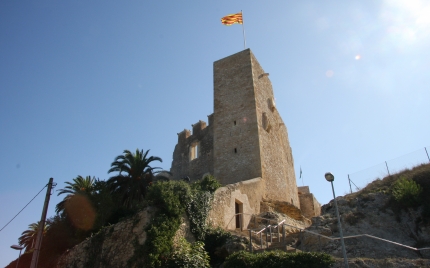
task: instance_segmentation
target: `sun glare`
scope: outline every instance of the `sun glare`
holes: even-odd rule
[[[386,0],[384,10],[381,14],[381,17],[388,26],[388,34],[397,41],[405,41],[409,43],[413,43],[425,37],[430,34],[430,1],[422,0],[404,0],[392,1]]]

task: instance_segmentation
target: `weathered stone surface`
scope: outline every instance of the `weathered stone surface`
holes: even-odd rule
[[[236,229],[236,208],[235,210],[236,203],[239,204],[239,213],[244,213],[240,218],[242,227],[246,229],[253,214],[258,214],[260,211],[260,201],[262,198],[265,190],[263,182],[261,178],[254,179],[228,185],[220,188],[215,192],[211,210],[208,217],[208,223],[213,226],[218,226],[222,228],[232,230]]]
[[[352,199],[350,196],[338,197],[337,199],[343,230],[344,237],[366,234],[388,240],[408,246],[416,248],[419,243],[425,241],[429,241],[430,235],[428,231],[429,225],[421,221],[421,213],[420,208],[416,210],[412,209],[407,210],[403,210],[398,214],[394,213],[387,205],[390,197],[383,193],[371,193],[360,196],[354,196]],[[424,250],[420,252],[404,247],[369,237],[357,237],[353,238],[345,239],[346,250],[349,258],[362,258],[362,257],[379,259],[392,258],[405,258],[409,259],[428,258],[429,254]],[[318,239],[311,234],[307,234],[299,240],[298,245],[308,251],[323,251],[338,257],[342,257],[341,242],[338,240],[333,241],[325,238]],[[313,218],[313,223],[310,229],[314,231],[317,229],[323,230],[330,229],[333,233],[333,237],[339,237],[339,231],[335,209],[333,200],[322,207],[322,216]],[[396,267],[394,266],[368,266],[371,267]],[[398,266],[401,267],[421,267],[419,266]],[[367,266],[354,266],[357,267],[369,267]]]
[[[312,193],[309,193],[309,188],[307,192],[300,192],[300,186],[299,188],[299,192],[300,208],[302,212],[306,217],[311,218],[315,216],[319,216],[321,213],[321,206]]]
[[[178,180],[188,176],[192,182],[200,179],[207,173],[213,174],[213,127],[211,122],[213,115],[209,115],[209,124],[207,127],[206,122],[200,120],[200,121],[193,125],[193,130],[192,134],[189,130],[185,130],[178,134],[178,142],[174,150],[172,164],[170,171],[173,175],[173,179]],[[190,158],[190,151],[192,146],[198,144],[198,157],[192,160]]]
[[[146,240],[146,233],[144,230],[149,222],[154,211],[152,208],[147,208],[131,218],[109,227],[104,228],[97,234],[67,251],[60,259],[57,266],[59,268],[81,268],[90,267],[99,268],[122,267],[135,267],[128,264],[128,260],[134,256],[135,252],[135,246],[143,245]]]

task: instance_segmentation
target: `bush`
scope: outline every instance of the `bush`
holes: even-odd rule
[[[204,243],[199,241],[192,244],[189,243],[183,238],[179,240],[179,244],[176,249],[170,257],[165,267],[170,268],[175,268],[179,267],[186,268],[210,268],[209,261],[209,257],[207,253],[204,248]]]
[[[287,253],[280,251],[273,251],[254,254],[244,251],[236,252],[229,256],[224,263],[224,268],[260,268],[258,267],[271,268],[286,267],[295,268],[293,267],[302,268],[312,268],[316,267],[321,268],[328,268],[334,263],[334,259],[329,255],[325,253],[317,253],[313,252],[309,253],[304,252],[296,253]]]
[[[419,205],[420,201],[420,195],[422,191],[422,187],[413,180],[411,179],[407,179],[403,177],[403,178],[398,179],[393,185],[392,190],[392,195],[395,200],[400,203],[407,207],[411,207]]]
[[[214,193],[216,190],[222,186],[215,178],[215,177],[209,174],[207,175],[205,175],[202,180],[197,181],[192,184],[192,187],[197,190],[204,191],[209,191],[210,193]]]
[[[212,264],[222,263],[225,259],[225,256],[220,256],[220,255],[216,253],[217,247],[218,248],[224,245],[228,240],[232,238],[232,234],[228,232],[223,230],[223,229],[219,227],[217,228],[211,228],[207,229],[204,241],[205,246],[204,246],[209,255],[211,263]]]
[[[190,187],[186,182],[180,181],[160,181],[155,183],[148,189],[147,196],[148,201],[159,208],[165,213],[169,216],[176,217],[182,216],[185,212],[186,206],[190,201],[191,195],[191,191]]]

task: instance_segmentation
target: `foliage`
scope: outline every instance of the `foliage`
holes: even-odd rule
[[[145,253],[148,257],[144,259],[149,267],[164,267],[165,264],[172,251],[173,241],[173,237],[177,231],[180,225],[180,217],[169,217],[165,214],[159,214],[151,223],[146,230],[147,234],[147,239],[145,243]]]
[[[207,191],[211,193],[213,193],[219,188],[222,186],[215,178],[213,175],[207,174],[200,180],[193,183],[191,184],[192,188],[201,191]]]
[[[215,264],[218,262],[222,262],[226,259],[225,258],[224,256],[220,256],[216,251],[219,247],[223,246],[228,240],[232,239],[232,234],[226,231],[219,227],[217,228],[208,228],[206,232],[205,239],[204,238],[205,249],[208,253],[211,261],[211,264]]]
[[[25,247],[25,252],[27,252],[33,249],[35,245],[36,240],[38,231],[40,225],[40,221],[36,222],[38,223],[34,223],[30,224],[28,229],[23,232],[22,233],[18,240],[19,245]],[[44,225],[43,236],[45,236],[48,230],[50,225],[50,221],[46,221],[46,224]]]
[[[204,240],[207,228],[206,224],[206,220],[209,214],[211,207],[211,202],[213,198],[212,194],[206,191],[203,192],[199,191],[193,191],[193,193],[190,201],[187,205],[187,213],[189,217],[190,222],[190,226],[191,232],[195,235],[198,240]]]
[[[165,267],[170,268],[182,267],[185,268],[206,268],[210,267],[209,260],[209,256],[205,250],[203,242],[198,241],[192,244],[188,243],[184,238],[181,238],[178,245],[177,245],[175,250],[169,258]]]
[[[313,252],[309,253],[305,252],[293,253],[287,253],[280,251],[268,251],[261,253],[254,254],[244,251],[236,252],[229,256],[224,263],[224,268],[239,268],[243,267],[250,268],[258,268],[263,267],[267,268],[290,267],[310,268],[317,267],[321,268],[330,267],[334,263],[334,259],[329,255],[325,253],[317,253]]]
[[[67,194],[67,196],[60,202],[56,205],[56,213],[60,213],[64,211],[66,202],[72,197],[78,194],[86,196],[90,196],[93,192],[94,190],[95,182],[97,181],[95,177],[87,176],[84,178],[79,175],[75,178],[74,178],[72,182],[66,182],[64,183],[68,185],[65,188],[56,190],[60,192],[56,195],[58,196],[62,194]]]
[[[123,154],[116,157],[109,170],[108,173],[115,172],[119,172],[119,174],[112,177],[107,181],[111,190],[112,194],[120,196],[123,205],[129,208],[142,201],[146,195],[147,190],[159,168],[150,166],[151,162],[157,161],[162,162],[161,158],[152,156],[148,157],[149,149],[144,154],[142,150],[136,149],[136,153],[133,153],[128,150],[124,150]]]
[[[178,259],[178,255],[171,255],[173,243],[172,240],[180,225],[180,219],[186,211],[189,217],[191,230],[199,240],[204,240],[207,230],[206,221],[210,208],[210,204],[213,198],[213,193],[220,184],[212,177],[208,176],[207,178],[192,184],[191,185],[183,181],[159,181],[151,185],[148,190],[147,195],[147,199],[150,204],[155,206],[159,209],[159,213],[147,228],[147,238],[144,251],[147,256],[146,260],[148,267],[163,267],[170,258],[174,258],[177,262],[187,261],[187,259]],[[183,250],[188,250],[189,254],[199,256],[200,244],[196,244],[194,249],[192,245],[189,251],[186,246]],[[195,266],[185,266],[189,268]],[[195,265],[190,262],[189,265]]]
[[[150,204],[154,205],[159,208],[170,217],[178,217],[183,215],[186,208],[186,204],[190,202],[191,198],[191,191],[190,187],[186,182],[182,181],[160,181],[155,183],[148,189],[148,193],[147,198]]]
[[[407,179],[403,177],[399,179],[393,184],[392,189],[392,195],[394,199],[398,202],[403,204],[407,207],[412,207],[418,205],[420,200],[420,195],[422,191],[422,187],[413,180],[411,179]]]

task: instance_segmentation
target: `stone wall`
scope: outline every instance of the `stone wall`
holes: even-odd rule
[[[257,118],[260,154],[262,169],[262,176],[266,185],[266,198],[281,201],[287,201],[300,208],[297,189],[292,152],[289,143],[287,130],[283,121],[276,108],[272,86],[267,74],[262,68],[253,54],[249,51],[252,64],[253,79]]]
[[[209,173],[213,174],[213,128],[211,123],[213,115],[209,115],[209,121],[210,125],[206,126],[206,122],[200,120],[200,121],[192,125],[193,129],[192,134],[188,129],[178,133],[178,142],[174,149],[172,165],[170,171],[173,175],[173,179],[177,180],[188,176],[193,181],[201,179],[205,173]],[[190,158],[190,150],[192,146],[198,144],[199,144],[198,157],[192,160]]]
[[[298,187],[298,191],[300,202],[300,207],[303,215],[308,218],[316,217],[321,215],[321,206],[314,196],[310,191],[308,186],[301,186],[303,187]]]
[[[258,214],[260,211],[260,201],[261,201],[265,191],[264,184],[261,178],[256,178],[254,179],[248,180],[222,187],[216,190],[210,213],[208,219],[209,224],[215,227],[232,230],[236,229],[235,207],[235,203],[241,204],[239,212],[245,215],[241,218],[241,222],[243,229],[246,229],[251,219],[251,214]]]
[[[224,185],[261,177],[262,173],[261,168],[260,152],[256,108],[252,72],[252,66],[250,58],[250,50],[248,49],[214,62],[214,176]]]

